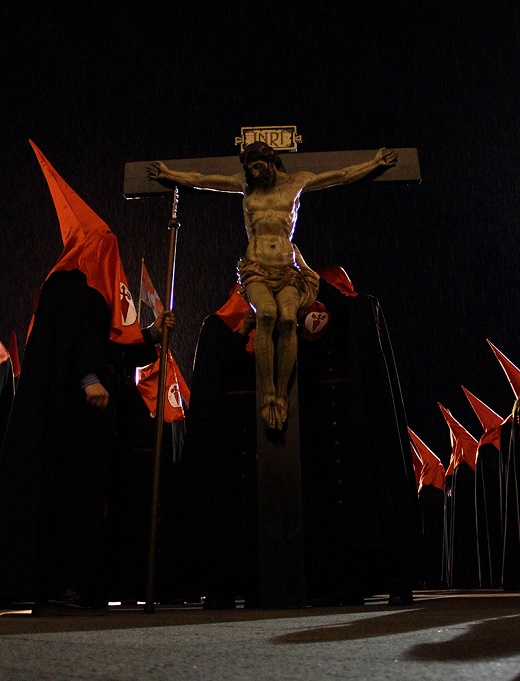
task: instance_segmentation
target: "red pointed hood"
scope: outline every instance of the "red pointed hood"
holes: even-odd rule
[[[474,471],[475,469],[478,441],[451,415],[452,414],[439,403],[437,403],[450,429],[452,436],[452,459],[445,475],[450,475],[460,463],[464,460]]]
[[[503,369],[511,386],[516,399],[520,398],[520,370],[487,339],[486,339]]]
[[[64,249],[56,264],[47,277],[56,271],[78,269],[85,274],[89,286],[98,290],[105,299],[111,311],[111,330],[110,339],[119,343],[139,343],[144,341],[137,320],[137,315],[120,258],[117,239],[108,226],[76,193],[60,176],[33,142],[29,140],[39,162],[47,182],[58,216]]]
[[[408,431],[414,447],[422,464],[418,487],[419,493],[423,486],[430,485],[439,489],[444,490],[445,482],[445,469],[441,461],[409,427]]]
[[[329,283],[333,285],[343,293],[348,296],[356,296],[358,295],[354,288],[353,284],[346,272],[342,267],[334,265],[318,268],[316,271],[319,275]]]
[[[500,448],[500,437],[503,420],[500,416],[463,386],[461,386],[474,411],[483,427],[484,432],[479,442],[479,447],[485,444],[493,444],[498,451]]]

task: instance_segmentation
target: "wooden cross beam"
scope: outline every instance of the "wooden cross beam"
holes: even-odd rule
[[[280,153],[284,165],[288,173],[305,170],[317,173],[341,168],[371,160],[378,150],[365,150],[293,153]],[[125,166],[123,195],[127,199],[141,198],[152,195],[165,195],[173,191],[173,186],[169,188],[154,180],[149,180],[146,170],[151,161],[127,162]],[[369,181],[412,183],[419,183],[421,179],[417,148],[398,148],[399,159],[396,166],[387,168],[379,175],[376,171],[368,177]],[[164,161],[168,167],[181,171],[194,171],[206,174],[216,173],[226,175],[233,175],[243,169],[237,156],[178,159]]]

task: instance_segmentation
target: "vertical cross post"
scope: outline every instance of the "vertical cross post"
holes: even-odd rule
[[[281,609],[302,608],[306,605],[304,554],[304,536],[301,481],[299,421],[297,368],[295,366],[289,387],[289,408],[287,420],[283,431],[272,431],[267,429],[260,415],[259,392],[257,390],[257,449],[258,495],[259,562],[259,600],[261,609]]]

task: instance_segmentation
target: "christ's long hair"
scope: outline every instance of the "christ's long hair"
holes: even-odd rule
[[[247,146],[240,155],[239,159],[244,169],[248,188],[254,189],[259,184],[257,180],[248,168],[248,164],[260,159],[273,166],[278,170],[286,172],[284,165],[279,155],[268,145],[260,141],[255,141]]]

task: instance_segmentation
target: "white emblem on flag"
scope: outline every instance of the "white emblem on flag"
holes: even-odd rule
[[[175,408],[181,407],[181,397],[179,388],[178,383],[173,383],[169,386],[168,393],[168,401],[171,406]]]
[[[123,326],[131,326],[137,319],[137,312],[130,292],[127,286],[122,282],[120,282],[120,296],[121,306],[122,322]]]
[[[329,314],[324,311],[315,311],[308,314],[305,319],[305,326],[308,331],[312,334],[317,333],[322,330],[327,323],[329,319]]]

